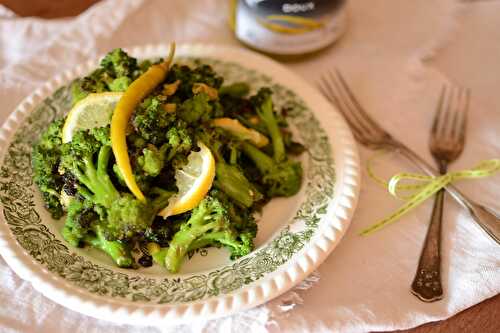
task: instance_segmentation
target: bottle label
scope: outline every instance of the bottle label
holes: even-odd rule
[[[235,29],[236,36],[245,43],[260,50],[271,53],[287,55],[306,53],[325,47],[336,40],[343,32],[346,25],[345,0],[317,0],[313,1],[303,0],[289,1],[277,0],[240,0],[234,9]]]

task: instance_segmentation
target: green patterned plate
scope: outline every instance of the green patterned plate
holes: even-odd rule
[[[303,279],[321,263],[340,241],[348,226],[357,201],[360,183],[357,149],[346,123],[323,97],[300,78],[278,64],[262,56],[236,48],[201,45],[182,45],[178,48],[177,61],[186,62],[200,61],[211,64],[228,82],[245,80],[255,89],[264,85],[273,87],[275,104],[286,109],[295,136],[308,148],[303,157],[305,177],[301,192],[292,198],[273,200],[265,209],[260,219],[255,251],[249,255],[231,262],[223,249],[209,249],[192,254],[180,274],[171,275],[157,267],[128,270],[114,267],[108,258],[93,250],[69,248],[62,239],[59,232],[62,222],[53,220],[43,207],[40,196],[33,184],[30,157],[32,145],[50,122],[68,111],[70,104],[69,85],[74,78],[83,75],[96,66],[97,61],[92,61],[50,81],[21,103],[4,124],[0,132],[2,162],[0,170],[0,198],[3,208],[3,220],[0,224],[0,253],[14,271],[50,299],[76,311],[102,319],[134,324],[153,324],[183,322],[197,318],[213,318],[226,315],[261,304],[285,292]],[[155,58],[167,54],[167,46],[160,45],[135,48],[129,52],[140,58]]]

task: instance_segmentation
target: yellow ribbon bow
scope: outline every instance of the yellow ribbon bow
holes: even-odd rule
[[[473,168],[449,173],[439,176],[429,176],[413,173],[400,173],[395,175],[387,182],[375,175],[372,165],[373,159],[380,155],[376,154],[373,158],[368,161],[367,166],[368,175],[378,183],[388,189],[389,193],[398,198],[402,199],[407,202],[393,213],[387,217],[360,232],[360,235],[368,235],[394,222],[446,186],[458,180],[482,178],[490,176],[499,171],[500,171],[500,159],[493,159],[481,161],[478,165]],[[400,191],[408,191],[412,190],[413,194],[405,196],[399,194]],[[401,181],[411,180],[419,183],[408,184],[410,185],[401,184]]]

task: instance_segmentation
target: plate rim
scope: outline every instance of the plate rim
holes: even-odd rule
[[[234,291],[234,292],[184,304],[146,304],[111,298],[105,300],[100,296],[81,290],[34,261],[18,243],[7,224],[4,215],[1,213],[0,234],[0,254],[15,273],[22,279],[31,283],[34,288],[53,301],[72,310],[97,318],[118,323],[137,324],[183,323],[192,318],[212,319],[228,315],[260,305],[286,292],[305,278],[324,261],[342,239],[349,226],[358,201],[361,181],[358,149],[353,136],[347,124],[335,107],[305,80],[281,64],[269,58],[249,50],[226,45],[191,43],[178,44],[177,55],[202,56],[213,56],[217,59],[232,56],[242,55],[244,59],[251,59],[250,64],[224,58],[249,68],[256,64],[263,64],[293,82],[300,84],[302,91],[292,88],[309,106],[308,100],[314,100],[316,104],[321,104],[328,114],[321,115],[311,107],[313,114],[319,119],[328,117],[335,128],[327,128],[327,134],[333,150],[336,177],[333,198],[335,207],[332,216],[325,217],[319,230],[322,234],[312,240],[301,252],[302,257],[294,256],[283,266],[257,282]],[[76,77],[83,75],[95,66],[101,57],[97,57],[55,76],[23,100],[7,118],[0,129],[0,161],[4,159],[6,151],[17,129],[38,104],[60,87]],[[132,54],[150,57],[154,54],[164,54],[169,47],[165,44],[149,44],[125,49]],[[282,82],[289,88],[290,84]],[[336,130],[333,136],[331,130]]]

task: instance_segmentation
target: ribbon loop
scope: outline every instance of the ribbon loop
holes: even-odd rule
[[[360,235],[368,235],[394,222],[442,189],[449,184],[459,180],[484,178],[492,175],[500,170],[500,159],[492,159],[482,161],[473,168],[454,172],[450,172],[444,175],[434,177],[415,173],[400,173],[393,176],[388,182],[377,176],[373,170],[373,161],[386,152],[382,151],[375,154],[367,161],[367,171],[370,178],[383,187],[388,189],[389,193],[395,197],[405,201],[404,205],[387,217],[367,228],[361,231]],[[410,191],[409,195],[405,196],[398,194],[402,191]],[[401,184],[405,181],[413,181],[413,184]]]

